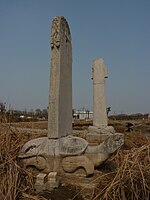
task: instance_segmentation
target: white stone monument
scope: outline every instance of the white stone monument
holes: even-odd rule
[[[93,126],[90,126],[89,128],[89,132],[102,133],[110,134],[108,133],[114,133],[114,131],[113,127],[109,126],[108,125],[107,112],[106,107],[106,101],[105,82],[105,78],[109,77],[108,76],[107,68],[102,58],[98,58],[100,59],[95,59],[93,62],[92,71],[93,89]]]
[[[55,139],[63,137],[68,135],[71,134],[72,130],[72,55],[71,36],[68,24],[64,17],[55,17],[52,23],[51,34],[51,58],[50,81],[50,92],[49,103],[48,126],[48,138],[53,139]]]
[[[48,128],[48,137],[42,137],[30,140],[21,149],[18,157],[22,163],[24,167],[33,166],[41,173],[37,177],[35,187],[37,191],[59,187],[59,182],[56,175],[60,175],[64,173],[73,173],[80,168],[85,170],[86,176],[93,175],[95,166],[98,166],[106,160],[124,143],[124,134],[119,134],[109,135],[104,141],[92,146],[89,142],[82,138],[71,135],[72,131],[72,56],[71,39],[69,27],[64,17],[57,17],[53,20],[51,32],[51,60],[50,83],[49,111]],[[93,72],[94,102],[95,100],[94,109],[94,126],[90,127],[99,131],[102,126],[105,130],[108,129],[107,122],[105,99],[104,79],[106,75],[106,71],[102,60],[94,60]],[[49,174],[46,179],[45,174]],[[99,94],[102,91],[103,89],[103,93]],[[93,133],[92,137],[94,137]]]
[[[92,73],[93,85],[93,110],[94,114],[93,119],[93,126],[100,127],[106,127],[107,125],[107,118],[106,105],[106,101],[105,84],[105,78],[109,77],[108,76],[107,71],[106,65],[105,67],[104,61],[101,57],[100,59],[95,59],[93,63]]]

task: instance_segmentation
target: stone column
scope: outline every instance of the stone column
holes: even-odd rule
[[[92,72],[93,86],[93,126],[90,126],[88,129],[89,133],[93,133],[108,134],[114,133],[114,129],[112,126],[108,126],[107,114],[106,107],[106,103],[105,84],[105,78],[107,78],[108,77],[107,68],[105,64],[104,65],[104,60],[101,58],[97,59],[96,58],[93,62]]]
[[[52,23],[51,32],[51,58],[50,81],[50,91],[49,102],[48,125],[48,138],[55,139],[63,137],[68,135],[71,134],[72,130],[72,55],[71,36],[69,27],[67,22],[65,18],[63,17],[55,17]]]
[[[93,63],[92,71],[93,87],[93,110],[94,114],[93,119],[93,126],[100,127],[106,127],[107,125],[107,120],[106,103],[105,85],[105,77],[106,79],[108,75],[107,73],[107,69],[102,58],[98,59],[95,59]]]

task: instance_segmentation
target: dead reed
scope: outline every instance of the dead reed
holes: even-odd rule
[[[150,139],[142,135],[137,135],[134,133],[132,134],[125,134],[125,144],[121,150],[117,152],[117,154],[112,156],[112,158],[108,160],[109,165],[114,164],[115,168],[109,166],[110,172],[101,172],[94,181],[100,183],[96,190],[95,194],[93,193],[91,200],[148,200],[150,197]],[[17,163],[17,156],[20,149],[23,145],[29,139],[18,132],[17,130],[11,129],[11,127],[0,124],[0,200],[30,200],[32,199],[37,200],[43,198],[41,197],[34,196],[34,178],[32,174],[19,166]],[[78,196],[79,192],[76,196]]]
[[[123,150],[118,151],[118,153],[112,157],[111,161],[115,163],[117,166],[116,170],[113,172],[104,174],[98,178],[99,183],[98,193],[93,200],[99,200],[97,199],[106,200],[148,200],[150,197],[150,143],[148,138],[145,138],[145,144],[142,144],[143,140],[141,135],[142,142],[141,140],[141,146],[139,146],[140,142],[138,137],[138,141],[136,141],[135,136],[130,136],[130,140],[134,140],[135,141],[130,141],[130,144],[133,143],[135,147],[129,149]],[[129,143],[129,139],[127,135],[128,141]]]
[[[6,126],[0,124],[0,200],[14,200],[21,199],[23,198],[22,194],[24,193],[28,193],[32,194],[34,193],[33,182],[33,176],[28,172],[21,168],[17,163],[17,156],[20,149],[25,141],[25,137],[24,139],[21,134],[20,135],[17,131],[13,131],[8,125]]]

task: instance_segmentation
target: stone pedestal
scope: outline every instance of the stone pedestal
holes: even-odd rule
[[[60,184],[60,180],[58,176],[57,177],[57,172],[51,172],[47,174],[41,173],[39,173],[36,177],[35,188],[36,193],[40,193],[46,190],[48,191],[52,191],[53,189],[58,188]]]
[[[34,185],[36,193],[39,193],[45,190],[46,189],[45,184],[45,180],[46,174],[41,173],[37,175],[36,178],[35,187]]]
[[[57,172],[50,172],[47,177],[46,187],[47,188],[45,189],[50,191],[54,189],[54,188],[58,188],[60,184],[60,180],[57,175]]]
[[[88,131],[89,133],[98,134],[109,134],[107,135],[115,133],[114,127],[110,126],[104,126],[98,127],[94,126],[90,126],[88,127]]]

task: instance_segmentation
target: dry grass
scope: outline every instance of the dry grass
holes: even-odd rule
[[[16,131],[12,131],[10,127],[5,127],[0,126],[0,199],[3,200],[15,200],[23,198],[22,193],[28,193],[32,194],[34,193],[33,182],[33,178],[32,174],[28,172],[21,168],[20,167],[17,163],[17,156],[20,149],[26,140],[25,138],[23,139],[21,135]]]
[[[48,127],[48,121],[39,121],[37,122],[21,122],[17,123],[19,122],[13,123],[11,123],[11,126],[18,128],[25,128],[40,129],[47,129]]]
[[[104,176],[99,178],[100,183],[104,183],[99,185],[99,192],[94,199],[109,200],[115,200],[113,199],[120,200],[118,199],[125,200],[131,199],[136,200],[140,200],[140,199],[144,200],[149,199],[150,191],[150,159],[149,155],[150,151],[150,144],[146,144],[140,147],[127,150],[123,150],[118,152],[113,158],[113,160],[118,166],[117,170],[113,173],[108,173]]]
[[[95,178],[91,184],[95,182],[99,183],[98,186],[93,194],[90,199],[93,200],[150,200],[150,138],[140,135],[135,134],[126,134],[125,138],[125,144],[120,151],[118,151],[116,155],[114,155],[102,166],[100,170],[102,171],[99,176]],[[78,193],[83,192],[84,189]]]
[[[91,185],[95,182],[99,184],[93,193],[92,196],[88,199],[93,200],[150,200],[150,138],[139,135],[134,134],[126,134],[125,144],[120,151],[118,151],[116,155],[114,155],[100,168],[101,172],[93,181],[88,184]],[[86,188],[84,188],[76,194],[73,199],[75,199],[79,194],[83,194]]]
[[[107,162],[116,166],[114,169],[107,171],[103,171],[94,181],[100,183],[96,191],[91,198],[93,200],[143,200],[148,200],[150,195],[150,138],[142,135],[136,135],[136,133],[126,134],[125,139],[125,144],[123,148],[114,155]],[[7,125],[5,127],[0,125],[0,200],[20,200],[18,199],[26,200],[35,199],[33,200],[44,199],[43,197],[34,196],[34,179],[33,175],[29,172],[20,167],[17,163],[17,156],[20,149],[23,145],[30,138],[27,138]]]

